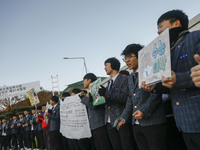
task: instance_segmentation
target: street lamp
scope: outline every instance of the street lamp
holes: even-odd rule
[[[65,57],[62,59],[83,59],[84,63],[84,65],[86,73],[87,75],[87,69],[85,59],[84,57]]]

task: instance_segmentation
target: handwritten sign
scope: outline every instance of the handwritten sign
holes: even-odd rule
[[[36,91],[40,91],[40,83],[39,81],[35,81],[35,82],[26,83],[12,86],[8,86],[0,87],[0,99],[3,99],[8,98],[13,96],[17,96],[26,94],[26,92],[33,88],[35,88]]]
[[[163,32],[154,40],[148,45],[141,50],[138,55],[139,65],[139,86],[141,86],[142,81],[146,81],[147,86],[148,85],[151,85],[159,82],[162,80],[162,76],[169,78],[171,77],[171,69],[170,50],[169,33],[169,29],[167,29]]]
[[[81,100],[78,95],[73,95],[75,96],[66,97],[63,102],[62,100],[60,103],[60,122],[61,120],[60,127],[60,131],[62,134],[64,136],[71,139],[76,139],[87,138],[91,137],[91,130],[90,132],[88,117],[85,105],[84,106],[81,102]]]

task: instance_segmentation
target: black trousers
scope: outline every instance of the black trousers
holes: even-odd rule
[[[125,124],[118,130],[111,125],[112,124],[107,124],[107,129],[109,137],[113,150],[135,150],[136,145],[134,145],[134,140],[131,128],[131,124],[130,123],[126,123],[128,124]]]
[[[11,143],[12,135],[10,133],[8,136],[7,134],[8,146],[10,150],[11,148]]]
[[[44,149],[45,147],[43,133],[42,129],[41,131],[36,131],[37,145],[39,150],[40,149]]]
[[[8,138],[10,137],[6,136],[2,136],[1,138],[2,146],[4,149],[5,150],[7,150],[7,146],[9,145],[8,141],[9,143],[9,139]]]
[[[63,150],[69,150],[68,138],[67,138],[63,136],[62,137]]]
[[[0,134],[0,150],[2,150],[2,138]]]
[[[14,150],[17,150],[18,148],[17,138],[17,134],[12,134],[12,143],[14,147]]]
[[[186,145],[188,150],[200,150],[200,133],[184,133],[182,134]]]
[[[109,140],[108,133],[106,127],[107,126],[104,126],[100,127],[91,131],[92,135],[96,150],[112,150],[112,148],[111,144]]]
[[[43,135],[44,139],[45,149],[49,150],[50,149],[49,146],[49,142],[48,133],[48,129],[43,129]]]
[[[62,137],[61,133],[57,130],[53,131],[48,131],[48,136],[49,140],[50,150],[63,150],[62,141]]]
[[[36,135],[36,131],[35,130],[31,130],[31,148],[34,147],[32,148],[36,148],[36,143],[35,139]]]
[[[165,124],[157,125],[146,126],[136,125],[137,124],[133,125],[133,131],[136,142],[138,146],[139,150],[167,150],[166,130],[166,126]]]
[[[28,148],[32,148],[31,145],[31,139],[30,135],[31,131],[25,131],[24,134],[24,141],[25,141],[24,145]]]
[[[69,147],[70,150],[81,150],[81,148],[79,146],[78,140],[76,139],[68,139]]]
[[[91,146],[92,148],[91,143],[89,138],[84,138],[79,140],[78,139],[78,143],[81,150],[91,150]]]
[[[176,124],[173,116],[169,117],[166,117],[167,123],[166,121],[167,136],[167,140],[168,150],[187,150],[184,140],[182,136],[182,133],[178,131],[177,126],[176,128]]]
[[[24,144],[24,132],[20,132],[17,134],[17,138],[19,143],[20,148],[23,148],[24,146],[23,142]]]

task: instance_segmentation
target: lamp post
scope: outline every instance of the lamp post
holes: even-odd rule
[[[87,75],[87,69],[85,59],[84,57],[65,57],[62,59],[83,59],[84,63],[84,65],[86,73]]]

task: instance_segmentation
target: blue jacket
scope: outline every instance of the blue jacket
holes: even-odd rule
[[[38,122],[36,122],[36,131],[42,131],[42,124]],[[37,114],[40,116],[41,116],[44,114],[42,113]]]
[[[196,53],[200,54],[200,31],[198,30],[182,36],[184,38],[176,45],[175,50],[175,52],[173,58],[173,60],[171,60],[172,69],[176,74],[176,86],[171,89],[170,93],[172,97],[172,105],[177,127],[183,132],[188,133],[200,133],[200,88],[195,87],[195,86],[190,76],[191,73],[190,70],[193,66],[197,65],[193,57]],[[180,36],[179,40],[182,37]]]
[[[32,117],[29,113],[28,116],[25,116],[23,121],[22,125],[25,125],[27,122],[28,126],[25,126],[24,129],[25,133],[26,131],[30,131],[31,130],[31,126],[30,122],[32,119]]]
[[[37,124],[36,120],[37,118],[35,114],[33,115],[32,116],[32,122],[31,129],[32,131],[32,127],[33,125],[33,129],[35,132]]]
[[[127,99],[128,93],[128,77],[124,76],[123,76],[120,74],[119,73],[115,81],[114,82],[111,90],[108,90],[108,86],[106,89],[105,97],[106,101],[105,116],[105,123],[107,122],[108,118],[109,115],[110,117],[111,125],[113,125],[116,118],[120,116],[125,107]]]
[[[91,102],[89,102],[89,98],[83,97],[81,101],[81,102],[87,106],[88,110],[88,115],[90,127],[91,130],[93,130],[105,125],[104,121],[105,113],[105,107],[104,105],[100,106],[96,106],[95,108]]]
[[[54,111],[53,109],[49,115],[48,114],[49,122],[49,129],[48,127],[49,131],[61,130],[60,129],[60,105],[58,102],[57,105],[54,109]]]
[[[11,122],[10,127],[11,128],[11,134],[17,134],[18,133],[18,127],[17,127],[18,120],[16,119],[15,121],[14,120]],[[13,126],[13,128],[11,128]],[[14,126],[13,125],[14,125]]]
[[[129,77],[128,83],[129,87],[129,94],[127,102],[126,107],[121,115],[121,117],[127,120],[135,111],[140,110],[143,114],[144,115],[142,119],[140,120],[138,120],[140,125],[142,126],[146,126],[153,125],[162,124],[166,122],[163,104],[162,103],[162,99],[161,94],[154,94],[145,90],[141,88],[139,90],[138,82],[138,78],[136,75],[135,84],[134,84],[133,80],[134,80],[133,76],[133,72]],[[133,116],[132,120],[132,124],[133,126],[135,122],[135,118]]]
[[[23,120],[18,119],[18,125],[20,124],[20,126],[18,126],[18,132],[19,133],[24,133],[24,128],[22,126],[24,122],[24,118],[21,119]]]
[[[2,130],[2,124],[0,124],[0,136],[1,138]]]
[[[6,125],[1,124],[1,130],[2,128],[1,135],[3,135],[3,132],[6,133],[6,136],[10,135],[11,131],[10,133],[10,125],[7,123],[4,124]],[[5,128],[8,127],[8,129]]]

